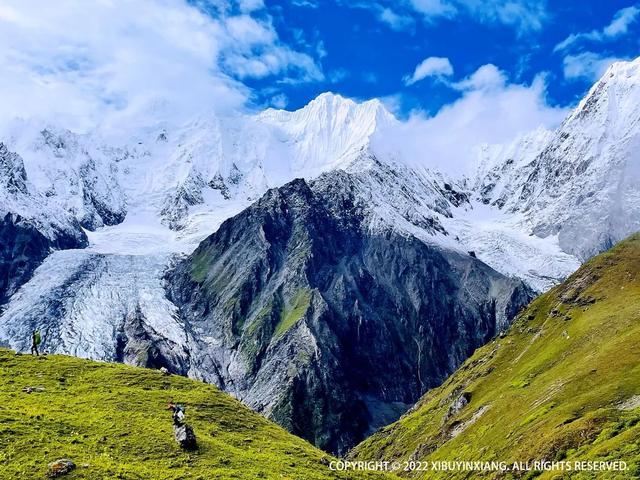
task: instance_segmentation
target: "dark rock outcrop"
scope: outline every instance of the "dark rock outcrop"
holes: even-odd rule
[[[168,374],[170,370],[177,374],[186,375],[188,353],[169,339],[157,333],[147,322],[139,305],[135,310],[126,316],[119,327],[116,337],[116,350],[115,360],[119,362],[151,368],[165,370]]]
[[[519,281],[504,277],[480,261],[464,253],[443,249],[391,228],[373,228],[372,213],[345,172],[335,171],[310,184],[300,179],[270,191],[250,208],[226,222],[169,275],[169,296],[178,307],[189,337],[190,374],[214,383],[297,434],[330,451],[340,453],[407,410],[426,390],[439,384],[477,348],[496,335],[530,298],[530,291]]]
[[[180,445],[180,447],[186,450],[193,450],[197,448],[197,440],[193,429],[190,425],[186,424],[178,425],[174,424],[173,427],[175,441]]]
[[[87,245],[86,237],[62,231],[56,231],[53,240],[45,235],[30,221],[14,214],[6,214],[0,221],[0,305],[4,304],[17,289],[30,278],[33,272],[53,249],[81,248]]]

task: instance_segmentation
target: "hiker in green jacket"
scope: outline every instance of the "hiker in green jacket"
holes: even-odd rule
[[[38,357],[39,355],[38,347],[41,343],[41,336],[39,331],[37,330],[33,330],[32,335],[32,339],[31,354],[35,353]]]

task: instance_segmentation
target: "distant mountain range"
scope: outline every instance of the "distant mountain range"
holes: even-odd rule
[[[508,327],[514,316],[534,296],[563,280],[584,262],[640,227],[640,60],[614,64],[555,132],[537,130],[506,145],[478,146],[477,168],[457,178],[415,161],[405,163],[377,152],[370,140],[398,122],[377,100],[360,103],[325,93],[297,112],[268,110],[257,115],[199,119],[180,127],[162,122],[124,138],[106,138],[98,132],[83,135],[33,121],[16,121],[0,140],[0,344],[26,350],[33,327],[42,330],[46,350],[96,359],[167,368],[186,375],[211,381],[295,432],[334,452],[342,452],[382,425],[396,419],[428,389],[439,384],[477,348]]]

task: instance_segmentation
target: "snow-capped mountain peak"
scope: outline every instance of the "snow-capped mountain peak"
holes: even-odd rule
[[[496,147],[492,153],[495,159],[481,161],[494,166],[480,175],[476,182],[478,195],[483,202],[521,216],[524,228],[534,235],[545,238],[557,235],[562,250],[584,260],[607,248],[630,233],[640,229],[640,75],[640,58],[630,62],[622,62],[612,65],[576,108],[550,137],[546,132],[534,135],[533,148],[524,150],[524,154],[501,156],[504,147]],[[514,153],[524,144],[519,140],[509,148]]]
[[[474,179],[447,178],[435,169],[403,164],[370,148],[371,139],[395,129],[389,127],[399,123],[378,99],[361,102],[326,92],[296,111],[270,109],[257,114],[220,118],[211,113],[178,126],[160,122],[120,139],[106,138],[97,132],[81,135],[33,121],[16,123],[4,139],[9,151],[19,153],[37,204],[76,218],[88,232],[93,248],[100,252],[125,254],[188,252],[227,219],[258,199],[266,190],[300,177],[310,180],[338,168],[356,175],[376,208],[376,226],[386,224],[448,247],[474,251],[494,268],[536,282],[540,275],[550,279],[536,285],[541,289],[566,274],[576,264],[563,257],[562,268],[543,269],[548,253],[586,258],[638,226],[640,204],[637,200],[640,111],[640,60],[613,65],[556,132],[539,129],[504,145],[486,145],[477,147],[478,169]],[[495,247],[494,242],[518,246],[517,252],[536,250],[537,266],[531,274],[525,264],[501,269],[506,247]],[[535,249],[525,241],[531,235],[547,242]],[[476,217],[487,235],[473,236],[479,227]],[[501,235],[488,234],[499,222]],[[361,160],[375,156],[375,163]],[[22,201],[22,216],[28,214]]]
[[[595,124],[596,116],[601,120],[607,119],[606,124],[600,126],[611,126],[627,120],[631,115],[637,114],[640,103],[640,56],[636,59],[628,62],[623,61],[613,63],[593,86],[566,120],[564,124],[570,124],[584,117],[589,117],[590,123]]]
[[[100,132],[78,134],[34,120],[17,120],[2,135],[9,150],[17,152],[24,160],[24,168],[34,190],[55,208],[75,216],[83,227],[91,231],[108,227],[105,231],[142,228],[162,233],[158,244],[165,244],[168,251],[188,251],[227,218],[261,196],[266,190],[300,177],[311,179],[334,168],[345,168],[367,149],[371,134],[396,120],[377,99],[360,103],[332,93],[324,93],[297,111],[268,110],[259,114],[220,118],[213,114],[201,116],[181,125],[159,122],[131,133],[127,138],[104,137]],[[108,250],[113,251],[113,241],[109,236]],[[97,241],[101,231],[90,236]],[[125,253],[137,253],[137,248]]]
[[[373,99],[361,102],[357,102],[354,100],[332,92],[324,92],[313,99],[306,105],[298,110],[292,111],[270,108],[258,114],[258,118],[279,122],[295,121],[299,125],[304,123],[313,124],[331,123],[337,125],[344,121],[350,121],[354,119],[365,120],[369,126],[375,126],[377,122],[390,122],[395,120],[394,116],[387,110],[379,99]]]
[[[323,93],[304,107],[293,112],[269,109],[257,116],[258,121],[275,127],[277,135],[292,149],[293,159],[292,164],[304,176],[310,178],[330,169],[343,167],[355,159],[360,151],[368,146],[370,137],[377,131],[398,120],[376,99],[358,103],[353,100],[331,93]]]
[[[5,214],[2,240],[15,243],[0,260],[10,265],[0,283],[0,344],[23,347],[33,327],[41,329],[56,342],[52,350],[103,359],[136,359],[119,350],[124,335],[163,345],[163,354],[189,371],[185,355],[191,343],[179,307],[167,298],[166,274],[178,255],[189,253],[231,217],[235,216],[258,198],[278,198],[277,187],[299,177],[312,188],[333,224],[355,221],[373,239],[394,238],[478,264],[482,262],[505,276],[519,278],[541,292],[576,270],[581,261],[640,228],[640,140],[639,61],[614,66],[556,131],[537,130],[506,145],[477,147],[480,164],[476,178],[452,178],[436,170],[384,156],[369,146],[372,136],[397,121],[378,101],[359,102],[326,93],[295,112],[273,110],[230,118],[204,117],[180,126],[160,124],[118,141],[107,140],[98,133],[82,135],[37,124],[13,130],[0,154],[0,206]],[[35,245],[41,246],[26,269],[14,254]],[[282,218],[289,217],[287,204],[274,201],[264,214]],[[256,238],[270,249],[264,228],[256,230]],[[59,229],[50,228],[56,211],[61,217]],[[219,258],[221,271],[228,272],[224,255]],[[232,247],[241,237],[224,238]],[[46,227],[56,235],[42,235]]]

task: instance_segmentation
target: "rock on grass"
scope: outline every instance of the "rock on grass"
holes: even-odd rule
[[[77,467],[74,462],[68,459],[60,459],[48,464],[48,478],[56,478],[69,473]]]

